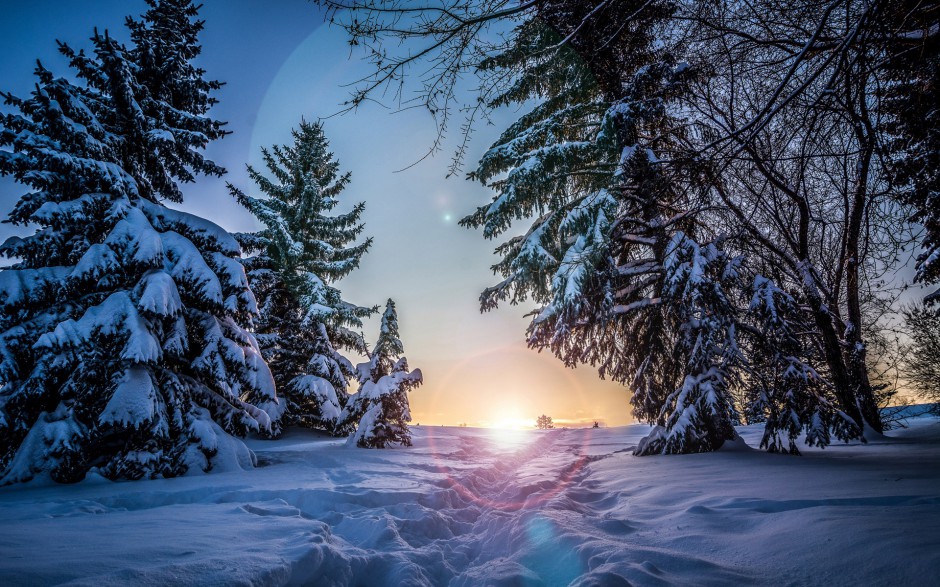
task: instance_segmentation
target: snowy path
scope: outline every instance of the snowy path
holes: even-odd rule
[[[133,483],[88,482],[68,487],[13,487],[0,489],[0,585],[72,584],[413,585],[782,585],[933,584],[940,571],[940,421],[923,417],[896,440],[810,451],[803,459],[746,451],[682,457],[634,458],[629,451],[644,432],[643,427],[508,433],[475,429],[416,427],[414,449],[373,451],[346,448],[339,442],[298,431],[276,442],[251,442],[264,465],[252,471]],[[743,430],[749,441],[758,431]]]

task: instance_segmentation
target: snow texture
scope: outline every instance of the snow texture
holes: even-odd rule
[[[634,457],[630,452],[649,427],[538,431],[516,431],[416,426],[412,449],[375,451],[349,449],[343,441],[292,428],[278,441],[253,441],[262,467],[211,475],[118,484],[92,478],[73,486],[33,484],[0,488],[0,524],[4,529],[0,574],[5,586],[59,584],[108,586],[129,584],[386,585],[823,585],[931,585],[940,571],[940,420],[929,415],[911,419],[909,428],[866,444],[834,445],[824,451],[803,446],[804,457],[770,454],[737,445],[735,450],[677,457]],[[762,425],[737,429],[752,447],[760,441]]]
[[[150,375],[147,369],[139,367],[130,367],[119,381],[110,400],[99,417],[99,423],[115,423],[131,426],[135,426],[152,420],[157,410],[155,405],[156,399],[156,392]]]

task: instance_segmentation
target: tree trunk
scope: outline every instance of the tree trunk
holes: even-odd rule
[[[860,242],[865,212],[870,200],[869,184],[872,159],[874,155],[874,131],[864,94],[858,95],[860,84],[864,79],[856,80],[851,69],[846,72],[846,102],[852,118],[853,131],[860,147],[856,168],[857,172],[850,207],[847,211],[845,271],[846,303],[848,322],[845,335],[846,343],[845,352],[851,387],[857,407],[865,424],[879,433],[883,432],[883,424],[869,379],[865,345],[862,330],[863,320],[860,296],[860,275],[861,257]],[[858,71],[857,76],[865,75]],[[864,55],[860,59],[864,64]]]

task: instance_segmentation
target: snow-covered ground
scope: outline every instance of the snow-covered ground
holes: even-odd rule
[[[415,427],[413,449],[366,450],[304,432],[290,432],[282,440],[250,442],[262,465],[256,469],[165,480],[119,483],[91,479],[74,486],[14,486],[0,489],[0,585],[74,584],[302,585],[690,585],[713,584],[815,585],[940,585],[940,420],[927,416],[909,420],[909,428],[865,445],[837,445],[799,457],[768,454],[743,447],[714,454],[636,458],[630,452],[647,427],[513,432],[467,428]],[[751,446],[758,442],[759,427],[740,429]]]

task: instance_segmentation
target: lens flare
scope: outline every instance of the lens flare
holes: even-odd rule
[[[591,459],[577,450],[568,453],[571,459],[563,463],[554,458],[542,463],[538,459],[549,454],[551,445],[560,440],[577,440],[572,446],[585,446],[593,435],[592,429],[542,431],[531,429],[496,428],[480,429],[452,428],[441,436],[441,446],[436,434],[428,435],[428,442],[437,472],[445,476],[439,486],[451,489],[463,500],[484,507],[508,512],[540,508],[561,494],[577,480]],[[455,438],[459,441],[456,449],[446,441]],[[474,467],[466,468],[467,461],[476,463]]]
[[[487,429],[487,435],[491,444],[498,449],[515,451],[522,448],[535,439],[532,432],[512,423],[514,421],[507,421]]]

